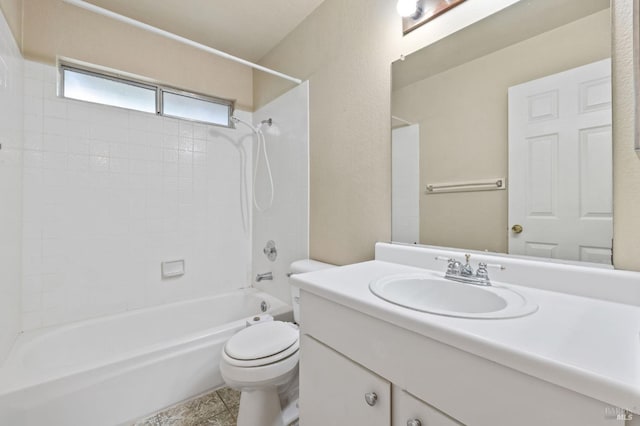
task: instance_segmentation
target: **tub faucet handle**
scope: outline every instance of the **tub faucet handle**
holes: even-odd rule
[[[263,252],[268,259],[272,262],[274,262],[277,258],[277,249],[274,241],[273,240],[269,240],[263,250]]]

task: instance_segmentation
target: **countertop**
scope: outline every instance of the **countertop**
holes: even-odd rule
[[[506,319],[476,319],[456,318],[425,313],[398,306],[381,299],[371,293],[368,286],[371,281],[384,276],[403,273],[442,272],[375,260],[367,262],[292,276],[293,283],[303,290],[387,322],[519,371],[640,415],[640,307],[533,288],[502,283],[494,283],[514,290],[540,306],[538,311],[525,317]]]

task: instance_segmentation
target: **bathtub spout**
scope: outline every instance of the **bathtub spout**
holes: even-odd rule
[[[256,278],[256,282],[259,282],[265,280],[273,280],[273,277],[272,272],[266,272],[268,273],[258,274],[257,274]]]

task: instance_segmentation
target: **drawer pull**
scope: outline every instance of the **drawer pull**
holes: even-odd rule
[[[412,419],[407,421],[407,426],[422,426],[422,424],[420,420],[418,419]]]
[[[365,399],[366,403],[370,406],[374,406],[377,402],[378,398],[377,394],[375,392],[365,393]]]

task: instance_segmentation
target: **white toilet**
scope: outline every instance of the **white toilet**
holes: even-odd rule
[[[223,350],[220,366],[221,374],[228,386],[241,391],[240,407],[236,426],[285,426],[297,420],[299,340],[298,326],[293,323],[278,321],[271,321],[253,325],[242,330],[229,339]],[[311,260],[301,260],[292,263],[290,269],[291,274],[310,272],[330,268],[335,266]],[[294,319],[299,322],[299,289],[292,286],[291,291]]]

